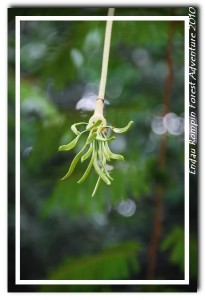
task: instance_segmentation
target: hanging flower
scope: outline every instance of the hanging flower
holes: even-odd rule
[[[101,180],[105,182],[108,185],[110,185],[113,179],[110,175],[110,166],[107,165],[107,161],[114,160],[124,160],[124,157],[122,155],[113,153],[110,149],[108,143],[116,137],[107,134],[107,129],[109,129],[115,133],[124,133],[130,128],[134,121],[130,121],[126,127],[122,128],[117,128],[112,126],[108,126],[103,114],[105,89],[107,77],[107,73],[109,57],[111,35],[112,29],[112,20],[107,20],[106,26],[104,48],[103,53],[102,68],[100,84],[98,96],[95,105],[94,113],[88,122],[89,123],[84,122],[76,123],[71,126],[71,130],[73,131],[76,136],[69,144],[60,146],[58,151],[67,151],[73,149],[76,145],[78,141],[83,134],[87,134],[87,138],[85,144],[82,148],[77,154],[74,158],[67,173],[62,179],[63,180],[69,177],[73,172],[80,159],[82,163],[89,158],[90,158],[87,168],[84,173],[82,177],[78,181],[78,183],[82,183],[87,177],[93,167],[98,175],[98,179],[95,186],[93,191],[92,196],[94,196]],[[109,8],[108,12],[108,16],[114,16],[114,8]],[[79,126],[83,126],[86,128],[82,131],[78,131]]]
[[[71,126],[71,130],[73,131],[76,136],[69,144],[60,146],[58,151],[67,151],[73,149],[82,135],[87,134],[87,138],[85,144],[82,148],[77,154],[74,158],[67,173],[61,180],[68,178],[73,172],[79,160],[83,163],[85,161],[90,158],[88,165],[82,177],[78,181],[78,183],[82,183],[87,177],[93,167],[95,171],[98,175],[98,179],[95,186],[93,191],[92,196],[94,196],[96,192],[101,180],[105,182],[108,185],[110,185],[113,179],[110,175],[109,168],[107,168],[107,161],[116,160],[124,160],[124,157],[122,155],[114,153],[110,150],[108,143],[116,138],[113,136],[108,136],[107,132],[108,128],[110,131],[118,134],[126,132],[131,126],[134,123],[131,120],[126,127],[121,128],[117,128],[112,126],[107,126],[103,118],[96,120],[91,118],[88,123],[84,122],[76,123]],[[83,126],[86,128],[82,131],[79,131],[78,126]]]

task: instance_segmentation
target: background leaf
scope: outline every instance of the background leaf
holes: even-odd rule
[[[83,257],[79,259],[80,258],[70,258],[64,261],[50,274],[48,279],[63,280],[71,280],[75,279],[84,280],[96,280],[125,278],[129,277],[130,269],[135,272],[139,271],[139,265],[136,259],[136,254],[140,248],[139,244],[134,242],[128,242],[121,245],[118,245],[114,247],[110,247],[101,253]]]

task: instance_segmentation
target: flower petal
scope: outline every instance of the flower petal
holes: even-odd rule
[[[89,130],[93,129],[99,126],[102,122],[102,120],[100,119],[98,120],[94,123],[90,125],[89,123],[86,128],[88,130]]]
[[[87,139],[86,144],[86,145],[90,143],[96,138],[97,134],[95,131],[94,133],[90,133]]]
[[[106,141],[104,144],[104,150],[107,156],[108,156],[112,159],[120,160],[124,160],[124,157],[122,155],[113,153],[114,152],[110,152],[112,151],[110,150],[108,145]]]
[[[86,125],[89,123],[83,122],[78,122],[80,123],[76,123],[71,126],[71,130],[77,135],[79,135],[81,132],[77,130],[77,128],[76,127],[80,125]]]
[[[112,184],[111,183],[110,181],[102,171],[99,166],[97,162],[96,156],[93,162],[93,165],[95,170],[104,182],[108,185]]]
[[[100,183],[101,177],[98,177],[98,179],[96,183],[95,187],[92,194],[92,196],[93,198],[98,188]]]
[[[89,159],[90,154],[91,155],[93,148],[92,142],[91,144],[90,142],[90,146],[88,150],[81,158],[81,162],[84,162],[88,157]]]
[[[59,151],[66,151],[70,150],[75,147],[76,144],[80,136],[79,134],[75,139],[70,142],[69,144],[60,146],[58,150]]]
[[[96,140],[101,141],[109,141],[117,139],[115,138],[117,137],[112,136],[114,137],[106,138],[104,138],[101,134],[97,134],[96,139]]]
[[[132,121],[130,121],[127,126],[126,126],[122,128],[112,128],[112,130],[116,133],[123,133],[129,130],[130,126],[131,127],[134,122]]]
[[[78,183],[82,183],[87,177],[90,172],[91,169],[93,164],[94,156],[93,154],[91,158],[91,159],[85,172],[82,177],[78,180]]]
[[[60,179],[63,180],[69,177],[73,172],[80,158],[81,157],[84,150],[87,145],[85,145],[81,150],[74,158],[67,173],[66,174],[63,178]]]
[[[103,151],[103,147],[102,143],[99,143],[99,147],[98,152],[99,161],[103,170],[103,171],[107,177],[111,180],[113,180],[113,178],[112,178],[107,170],[106,163],[106,158]]]

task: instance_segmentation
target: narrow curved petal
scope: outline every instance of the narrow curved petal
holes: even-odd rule
[[[67,151],[73,149],[77,143],[78,140],[80,136],[79,134],[75,139],[70,142],[69,144],[60,146],[58,150],[59,151]]]
[[[77,135],[81,134],[81,132],[77,130],[77,126],[82,125],[87,125],[87,123],[85,122],[78,122],[80,123],[76,123],[71,126],[71,130]]]
[[[86,128],[88,130],[94,129],[95,128],[99,126],[102,122],[102,120],[100,119],[98,120],[94,123],[92,124],[88,124]]]
[[[113,137],[108,138],[104,138],[101,134],[97,134],[96,139],[96,140],[100,141],[104,141],[102,142],[107,141],[111,141],[116,139],[117,138],[113,136]]]
[[[86,145],[90,143],[96,138],[97,134],[95,131],[94,133],[90,133],[87,139],[86,144]]]
[[[111,151],[106,141],[104,144],[104,150],[107,156],[109,156],[109,158],[117,160],[124,160],[124,157],[122,155],[118,154],[116,154],[112,152]]]
[[[63,178],[60,179],[63,180],[69,177],[73,172],[80,158],[81,157],[86,146],[86,144],[81,150],[74,158],[67,173],[66,174]]]
[[[112,130],[116,133],[123,133],[129,130],[129,129],[133,124],[135,122],[131,121],[130,121],[127,126],[126,126],[122,128],[112,128]]]
[[[106,158],[104,154],[103,147],[102,143],[99,143],[98,155],[100,163],[102,167],[103,171],[108,178],[108,179],[113,180],[113,178],[112,178],[107,170],[106,165]]]
[[[79,181],[78,179],[78,183],[82,183],[87,177],[91,170],[93,163],[94,159],[94,155],[92,155],[91,159],[85,172],[83,175],[80,179]]]
[[[97,161],[96,156],[93,163],[93,165],[95,170],[104,182],[108,185],[112,184],[111,183],[110,181],[104,173],[103,173],[98,164]]]
[[[81,158],[81,162],[83,162],[87,159],[88,159],[90,155],[91,155],[93,150],[93,146],[91,142],[88,150]]]
[[[92,196],[93,198],[98,188],[100,183],[101,177],[99,176],[93,191]]]
[[[83,130],[85,131],[80,132],[78,136],[68,144],[67,145],[63,145],[59,147],[58,151],[66,151],[70,150],[75,147],[76,144],[78,140],[81,136],[83,133],[87,132],[87,130]]]

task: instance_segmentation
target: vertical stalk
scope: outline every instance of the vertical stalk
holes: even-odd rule
[[[104,99],[105,89],[107,77],[108,63],[109,59],[110,45],[112,29],[112,26],[113,20],[107,20],[106,27],[104,43],[103,57],[102,64],[101,78],[100,82],[99,93],[99,98],[100,98]],[[114,12],[114,8],[109,8],[108,12],[108,16],[113,16]]]
[[[106,25],[103,54],[101,76],[99,90],[98,99],[97,97],[96,104],[94,114],[94,115],[98,115],[103,116],[104,101],[105,89],[107,78],[108,63],[109,61],[110,44],[112,31],[112,26],[113,20],[107,20]],[[113,16],[114,14],[114,8],[109,8],[108,11],[108,16]]]

